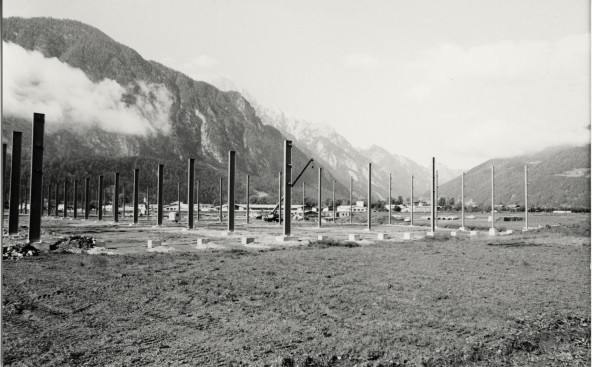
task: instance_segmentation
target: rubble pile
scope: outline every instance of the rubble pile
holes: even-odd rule
[[[3,248],[2,255],[4,259],[18,259],[22,258],[26,256],[36,256],[39,254],[39,250],[33,246],[29,243],[25,242],[26,243],[17,243]]]
[[[92,249],[97,241],[93,237],[81,236],[77,235],[75,236],[71,236],[67,238],[63,238],[59,240],[50,246],[50,250],[59,250],[67,252],[76,253],[80,253],[84,250]]]

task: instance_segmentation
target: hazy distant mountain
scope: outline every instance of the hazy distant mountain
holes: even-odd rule
[[[291,138],[298,147],[318,160],[322,166],[329,168],[333,176],[347,186],[352,176],[355,196],[363,199],[367,193],[368,163],[372,162],[373,194],[376,198],[386,200],[388,196],[389,173],[392,173],[392,194],[395,199],[399,196],[406,198],[410,197],[411,175],[415,175],[415,195],[423,196],[429,189],[430,178],[428,169],[403,156],[394,154],[379,146],[373,146],[367,149],[354,147],[348,140],[328,125],[312,123],[307,121],[286,115],[282,111],[262,105],[245,90],[240,88],[227,78],[219,78],[211,82],[221,89],[239,91],[249,100],[264,124],[272,126],[279,130],[286,136]]]
[[[529,206],[558,208],[562,207],[583,208],[590,208],[590,145],[574,147],[564,146],[548,148],[539,152],[516,157],[492,159],[468,171],[465,176],[465,201],[473,200],[478,204],[490,205],[491,201],[491,167],[494,166],[495,176],[494,199],[496,204],[515,204],[524,205],[524,166],[528,165],[529,197]],[[460,199],[460,177],[440,186],[439,196],[448,198],[452,197],[456,199]]]
[[[176,182],[184,182],[186,159],[192,157],[196,158],[203,196],[206,200],[217,197],[218,177],[224,176],[229,149],[236,151],[239,189],[246,173],[251,175],[253,189],[270,193],[272,197],[277,197],[277,173],[282,170],[284,136],[277,129],[262,122],[248,101],[236,92],[223,92],[208,83],[193,80],[185,75],[156,62],[143,59],[136,51],[115,41],[97,29],[77,21],[46,18],[9,18],[3,20],[3,41],[14,43],[27,50],[40,51],[48,59],[36,58],[39,63],[49,62],[57,68],[61,67],[57,60],[74,68],[71,73],[64,66],[64,80],[72,74],[73,80],[88,78],[93,93],[110,86],[109,90],[124,91],[124,95],[107,102],[107,106],[126,104],[117,111],[125,113],[136,111],[137,118],[152,124],[163,113],[166,126],[159,126],[144,134],[129,134],[121,130],[127,126],[99,124],[86,120],[84,110],[69,121],[65,119],[47,127],[44,182],[61,181],[66,178],[93,176],[118,170],[128,173],[134,166],[149,167],[141,173],[154,184],[154,169],[157,162],[166,164],[167,188],[176,195]],[[13,128],[25,132],[24,155],[28,154],[28,139],[33,112],[46,112],[50,119],[53,109],[46,111],[32,111],[24,116],[6,116],[2,125],[5,142]],[[293,153],[294,167],[302,167],[309,157],[296,147]],[[48,88],[44,97],[51,106],[53,99],[60,98],[59,89]],[[312,188],[316,185],[316,175],[310,170],[304,177]],[[27,80],[27,87],[44,88],[37,80]],[[61,110],[65,116],[80,105],[68,105]],[[330,173],[325,180],[325,189],[330,188]],[[337,191],[345,195],[346,188],[338,184]],[[86,77],[78,75],[76,70],[81,70]]]

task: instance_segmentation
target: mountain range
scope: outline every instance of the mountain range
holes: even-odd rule
[[[584,146],[563,146],[547,148],[541,151],[516,157],[492,159],[469,170],[465,175],[465,202],[471,201],[476,204],[491,205],[491,168],[494,167],[494,204],[518,204],[524,207],[525,179],[525,165],[528,171],[528,207],[572,208],[590,208],[590,145]],[[455,198],[456,202],[460,201],[461,179],[459,177],[441,185],[438,197]]]
[[[32,112],[46,113],[47,121],[45,146],[44,183],[54,183],[106,174],[108,186],[112,172],[122,172],[124,185],[131,192],[131,171],[136,167],[141,169],[141,179],[154,193],[156,164],[165,164],[165,201],[176,199],[177,184],[185,181],[187,158],[195,158],[202,200],[216,202],[220,177],[225,179],[228,150],[237,151],[237,195],[244,198],[244,176],[250,174],[253,197],[271,202],[277,200],[277,177],[283,166],[283,140],[293,140],[293,176],[297,175],[310,157],[315,159],[315,169],[308,169],[300,179],[307,184],[308,198],[315,200],[319,166],[324,168],[323,197],[328,198],[334,179],[337,198],[348,199],[350,176],[353,181],[354,199],[365,199],[368,173],[368,163],[372,162],[373,193],[375,199],[387,199],[390,173],[393,197],[409,198],[411,175],[415,175],[415,196],[427,198],[430,186],[430,170],[412,160],[382,147],[357,148],[330,126],[303,121],[261,104],[247,92],[238,88],[230,81],[206,82],[194,80],[184,74],[154,61],[146,60],[134,50],[117,42],[96,28],[77,21],[46,18],[8,18],[3,20],[3,47],[6,51],[5,68],[9,60],[16,71],[5,75],[5,115],[2,122],[3,142],[8,142],[11,129],[23,131],[23,175],[26,181]],[[555,148],[554,154],[528,157],[533,167],[546,173],[532,173],[532,188],[543,187],[545,181],[554,182],[550,188],[564,193],[534,197],[537,203],[548,205],[581,205],[589,207],[589,157],[583,148],[576,153],[565,147]],[[512,176],[503,172],[525,160],[519,158],[492,160],[469,171],[466,176],[480,179],[472,187],[474,200],[486,200],[482,170],[490,164],[498,165],[500,200],[520,200]],[[454,196],[458,179],[445,182],[461,173],[439,164],[440,196]],[[294,189],[294,201],[302,200],[300,190]],[[556,161],[555,156],[562,156],[564,161]]]

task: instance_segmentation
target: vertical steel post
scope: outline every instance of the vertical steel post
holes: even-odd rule
[[[126,203],[125,188],[125,184],[122,184],[122,219],[126,220],[125,219],[125,215],[126,213],[125,209]]]
[[[18,208],[20,195],[21,171],[21,154],[22,132],[17,131],[13,131],[12,144],[11,175],[10,195],[9,214],[9,227],[8,234],[18,234],[19,216],[19,212]]]
[[[44,128],[45,123],[44,114],[34,113],[32,132],[32,136],[30,186],[30,200],[29,231],[28,238],[30,242],[36,242],[40,240],[41,236],[41,219],[43,207],[42,185],[43,171]]]
[[[435,220],[436,212],[436,202],[435,204],[436,198],[436,182],[435,178],[436,174],[435,163],[435,157],[433,157],[432,160],[432,166],[431,199],[431,232],[434,233],[436,228]]]
[[[246,180],[246,223],[249,224],[250,217],[250,194],[249,196],[250,190],[250,178],[248,174],[247,173]]]
[[[319,167],[318,184],[318,227],[321,228],[322,226],[322,169],[323,168]]]
[[[200,181],[198,178],[197,182],[196,193],[197,215],[196,218],[199,223],[200,217],[200,201],[199,197],[200,187]]]
[[[528,230],[528,169],[526,164],[524,167],[525,181],[524,185],[525,191],[525,229]]]
[[[491,219],[492,217],[491,229],[495,229],[494,222],[494,166],[492,166],[491,169]]]
[[[51,204],[51,198],[52,186],[50,183],[48,186],[48,191],[47,195],[48,203],[47,216],[50,216],[51,214],[52,205]]]
[[[436,170],[436,182],[435,180],[436,199],[435,214],[436,212],[435,219],[435,223],[436,229],[438,226],[438,217],[439,207],[438,209],[439,201],[439,183],[438,170]]]
[[[465,212],[464,193],[464,182],[465,172],[462,172],[461,177],[461,230],[464,230],[465,228],[464,219],[465,221],[465,215],[464,210]]]
[[[64,180],[64,206],[63,217],[66,218],[67,216],[68,197],[68,181],[66,180]]]
[[[284,224],[283,231],[284,236],[291,236],[291,213],[292,171],[292,141],[288,140],[284,140]]]
[[[76,178],[74,181],[73,206],[73,218],[75,219],[77,218],[78,202],[78,181]]]
[[[113,192],[114,198],[112,203],[113,217],[113,221],[117,223],[119,220],[119,184],[120,174],[119,172],[115,172],[115,176],[114,193]]]
[[[219,190],[219,222],[222,223],[223,221],[223,213],[222,209],[223,201],[223,190],[222,192],[223,179],[224,178],[220,177]]]
[[[59,215],[59,183],[56,183],[55,196],[55,217],[58,217]]]
[[[99,175],[99,179],[98,196],[99,196],[98,203],[98,220],[101,221],[103,220],[103,202],[104,198],[103,179],[103,175]]]
[[[181,200],[180,193],[180,182],[178,182],[177,188],[178,190],[177,194],[178,212],[180,216],[181,214],[181,203],[180,198]]]
[[[90,204],[90,197],[91,199],[90,190],[90,178],[86,176],[85,181],[85,193],[84,200],[85,204],[84,215],[85,220],[88,220],[89,216]]]
[[[138,219],[139,195],[139,169],[135,167],[134,172],[134,183],[133,204],[133,223],[136,224],[138,223]]]
[[[188,161],[188,172],[187,181],[188,179],[187,186],[188,184],[187,191],[188,217],[188,223],[187,227],[191,229],[194,224],[194,180],[194,164],[195,160],[191,157]]]
[[[371,221],[372,216],[371,215],[371,198],[372,200],[371,191],[371,182],[372,178],[371,169],[372,164],[370,163],[369,162],[368,169],[368,217],[367,230],[370,231],[372,226]]]
[[[161,226],[163,222],[163,204],[164,200],[163,195],[163,183],[164,169],[164,165],[159,163],[158,168],[158,176],[157,199],[157,226]]]
[[[410,226],[413,226],[414,224],[414,177],[412,174],[411,179],[411,203],[410,201],[411,209],[410,222]]]
[[[6,168],[7,148],[7,144],[3,142],[2,159],[2,190],[1,197],[2,203],[0,224],[0,228],[3,227],[4,214],[4,210],[6,199],[5,201],[6,181]]]
[[[149,187],[147,184],[146,189],[146,210],[147,216],[149,219],[150,215],[150,209],[149,192]]]
[[[392,224],[391,220],[392,216],[392,174],[389,173],[389,204],[388,202],[389,208],[389,217],[388,224],[390,225]]]
[[[352,193],[353,181],[353,177],[350,176],[350,191],[349,200],[350,208],[349,212],[350,216],[349,220],[351,225],[353,222],[353,210]]]
[[[228,158],[228,186],[227,190],[228,194],[228,220],[227,231],[234,231],[235,209],[235,151],[229,151]]]
[[[278,189],[279,203],[278,205],[279,225],[282,226],[282,172],[279,172],[278,179]]]
[[[336,214],[335,197],[335,180],[333,180],[332,187],[332,209],[333,219],[333,223],[335,223]]]

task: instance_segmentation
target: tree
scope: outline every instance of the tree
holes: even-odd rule
[[[403,205],[403,200],[402,196],[399,195],[397,198],[397,202],[395,204],[401,205],[402,203]]]
[[[437,202],[438,204],[436,205],[443,207],[446,205],[446,199],[444,197],[440,197]]]

